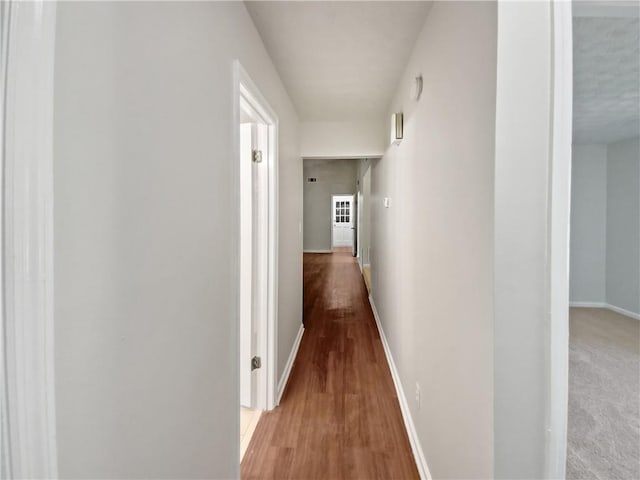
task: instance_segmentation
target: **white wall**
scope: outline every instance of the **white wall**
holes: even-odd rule
[[[607,256],[606,294],[608,304],[640,315],[640,142],[638,138],[607,145],[607,236],[606,240]]]
[[[607,171],[607,146],[603,144],[574,145],[572,157],[571,227],[570,270],[570,298],[572,302],[587,302],[604,303],[606,299],[606,275]]]
[[[577,303],[605,304],[640,315],[640,157],[639,140],[635,138],[607,145],[574,145],[572,181],[571,248],[571,301]]]
[[[301,157],[306,158],[359,158],[378,157],[382,156],[386,147],[387,131],[383,119],[366,121],[356,122],[302,122],[300,128],[300,139]]]
[[[299,158],[297,116],[242,3],[58,3],[56,49],[54,162],[55,214],[55,316],[58,443],[60,478],[237,478],[239,453],[237,295],[232,262],[239,248],[234,232],[238,193],[231,174],[234,157],[233,126],[232,61],[238,57],[280,117],[279,338],[279,369],[281,373],[302,318],[302,236],[298,229],[302,218],[302,163]]]
[[[519,2],[499,1],[498,6],[498,53],[496,119],[495,196],[495,288],[494,361],[495,469],[493,479],[520,479],[545,478],[547,440],[553,436],[547,421],[550,416],[551,358],[550,343],[552,299],[550,272],[560,265],[552,265],[550,256],[557,245],[550,237],[550,226],[557,221],[562,225],[567,219],[552,219],[550,200],[550,141],[552,110],[551,71],[552,59],[551,4],[547,2]],[[557,251],[558,259],[562,261],[562,253]],[[567,194],[566,185],[560,196]]]
[[[332,211],[331,207],[332,195],[339,194],[355,194],[356,186],[358,160],[343,160],[304,160],[303,176],[304,208],[304,251],[329,251],[333,248],[331,244],[332,224]],[[314,183],[306,182],[308,177],[315,177],[318,181]]]
[[[433,478],[493,478],[493,217],[496,66],[496,5],[492,3],[435,2],[431,9],[400,82],[388,113],[404,111],[404,138],[401,145],[389,147],[381,160],[373,161],[371,185],[371,265],[374,299],[404,390],[422,447]],[[424,91],[418,104],[408,98],[412,80],[420,72],[424,78]],[[422,403],[419,409],[415,399],[416,381],[421,385]],[[383,197],[391,197],[390,209],[383,206]]]

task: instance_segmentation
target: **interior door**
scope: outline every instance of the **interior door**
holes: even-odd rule
[[[268,210],[266,186],[267,167],[265,163],[255,157],[256,152],[266,153],[268,146],[267,126],[259,123],[243,123],[240,127],[241,155],[240,231],[240,404],[248,408],[262,408],[258,401],[260,397],[258,377],[261,373],[260,369],[255,367],[252,362],[252,358],[259,358],[265,354],[261,350],[262,333],[261,328],[262,317],[266,315],[267,295],[266,289],[267,279],[266,259],[267,255],[267,220]]]
[[[332,236],[333,240],[333,247],[354,247],[354,203],[352,194],[348,196],[342,195],[334,195],[332,201],[333,232]]]
[[[248,123],[243,123],[240,130],[241,139],[241,156],[240,175],[241,183],[240,206],[240,339],[240,397],[241,405],[248,408],[253,408],[254,400],[251,369],[251,360],[254,349],[254,327],[252,319],[253,287],[253,247],[252,243],[253,231],[253,191],[252,153],[255,125]]]
[[[357,196],[357,202],[356,209],[357,213],[356,226],[356,244],[354,247],[354,254],[358,259],[360,265],[362,268],[362,239],[361,237],[362,233],[361,228],[362,224],[363,196],[361,191],[358,191]]]
[[[358,218],[359,210],[358,203],[359,199],[357,194],[353,196],[352,210],[351,210],[354,217],[352,220],[352,256],[357,257],[358,239],[357,231],[358,225]]]

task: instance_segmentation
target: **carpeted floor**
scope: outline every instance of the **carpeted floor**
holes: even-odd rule
[[[570,313],[570,345],[567,479],[628,480],[640,479],[640,321],[632,319],[604,309],[584,308],[571,308]]]

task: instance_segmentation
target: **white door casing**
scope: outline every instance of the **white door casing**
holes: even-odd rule
[[[252,243],[252,187],[251,152],[253,148],[252,135],[253,125],[249,123],[240,125],[240,181],[241,185],[240,202],[240,319],[240,405],[251,409],[255,403],[255,388],[252,384],[252,377],[250,367],[250,360],[254,353],[252,311],[252,288],[253,266]]]
[[[552,3],[553,53],[553,96],[551,170],[550,184],[551,192],[549,255],[550,327],[548,332],[550,357],[549,382],[546,417],[547,433],[545,453],[545,478],[566,478],[569,366],[569,267],[572,127],[573,93],[573,31],[572,2],[557,2]]]
[[[362,234],[361,233],[362,223],[363,201],[363,196],[362,191],[359,190],[357,194],[357,219],[356,238],[357,250],[356,254],[360,268],[361,270],[363,266]]]
[[[354,206],[353,195],[332,195],[332,247],[353,247],[354,241]]]
[[[57,478],[57,458],[55,412],[53,293],[53,94],[56,3],[38,1],[28,2],[6,1],[0,4],[0,151],[2,166],[1,224],[2,244],[2,312],[0,334],[0,368],[2,372],[0,384],[0,478]]]
[[[354,194],[353,198],[353,202],[351,206],[352,220],[351,218],[352,226],[352,236],[351,234],[352,242],[352,254],[355,258],[357,255],[357,248],[359,248],[358,240],[359,212],[359,199],[357,194]]]
[[[262,360],[262,367],[250,377],[255,380],[255,391],[254,408],[270,410],[276,406],[277,314],[278,280],[278,117],[237,59],[234,63],[234,85],[236,101],[234,109],[236,160],[232,169],[232,180],[239,185],[241,180],[241,118],[242,104],[249,105],[260,119],[254,138],[261,142],[263,156],[259,168],[252,167],[252,238],[261,238],[257,243],[252,240],[252,263],[251,288],[252,349]],[[243,302],[242,287],[241,235],[242,231],[240,193],[234,199],[237,214],[232,236],[238,248],[232,260],[232,270],[237,275],[235,311],[238,322],[237,330],[239,350],[246,349],[241,343]],[[245,396],[243,392],[242,370],[246,365],[246,359],[240,357],[238,363],[239,393],[239,404]],[[256,195],[260,195],[260,201],[256,200]]]

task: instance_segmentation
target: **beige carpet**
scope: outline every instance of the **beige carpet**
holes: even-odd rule
[[[632,319],[604,309],[572,308],[570,312],[570,347],[567,479],[598,479],[606,480],[629,479],[640,479],[640,321]]]

